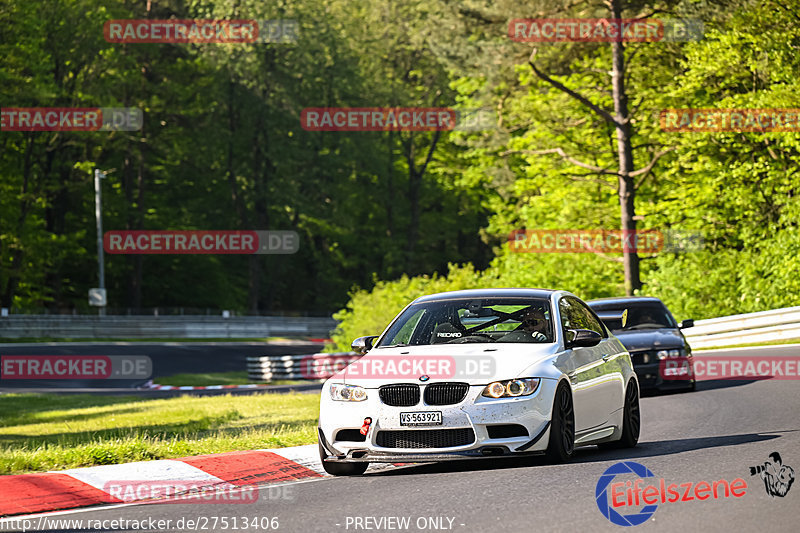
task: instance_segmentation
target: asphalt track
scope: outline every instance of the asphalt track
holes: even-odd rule
[[[499,458],[412,466],[350,478],[323,478],[291,485],[278,497],[262,494],[259,502],[248,504],[148,504],[89,509],[51,515],[52,519],[102,520],[125,519],[131,520],[166,519],[173,521],[163,531],[203,530],[200,523],[189,529],[180,519],[202,519],[208,531],[233,530],[235,516],[238,531],[264,531],[252,527],[252,521],[278,517],[278,531],[497,531],[501,532],[570,531],[620,531],[600,511],[595,500],[596,483],[606,469],[623,460],[634,461],[652,470],[656,479],[664,477],[666,485],[744,479],[748,486],[741,497],[659,503],[656,512],[644,523],[627,529],[631,531],[798,531],[800,520],[800,481],[796,481],[784,498],[768,496],[761,478],[750,475],[749,467],[765,463],[772,452],[780,452],[784,464],[794,468],[796,476],[800,476],[800,380],[761,380],[699,382],[697,391],[648,396],[641,399],[643,426],[639,445],[633,450],[601,451],[595,447],[579,448],[572,463],[553,466],[538,458],[514,459]],[[796,355],[800,348],[793,346],[746,351],[730,350],[731,355]],[[396,522],[374,522],[389,517],[409,517],[409,527],[398,527]],[[222,517],[228,519],[228,529],[222,527]],[[635,476],[619,476],[619,482]],[[251,526],[243,526],[246,517]]]

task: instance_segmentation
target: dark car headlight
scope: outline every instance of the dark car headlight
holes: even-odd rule
[[[682,357],[686,357],[688,351],[684,348],[678,349],[660,350],[656,352],[656,355],[659,360],[672,359]]]

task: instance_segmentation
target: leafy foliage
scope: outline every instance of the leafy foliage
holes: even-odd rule
[[[643,162],[659,149],[671,149],[642,181],[637,194],[637,210],[644,228],[681,230],[703,234],[706,248],[698,252],[658,254],[643,258],[643,294],[661,297],[679,318],[703,318],[798,305],[798,252],[800,241],[798,206],[797,133],[666,133],[659,128],[659,110],[671,108],[798,108],[797,45],[800,40],[796,14],[779,2],[739,2],[734,9],[676,3],[670,12],[705,18],[705,38],[699,42],[627,44],[629,94],[635,111],[635,140]],[[618,210],[614,179],[580,174],[560,157],[534,153],[556,147],[601,168],[611,166],[612,132],[573,101],[536,81],[526,64],[527,57],[504,45],[493,47],[487,37],[483,51],[491,68],[468,68],[465,56],[454,70],[461,76],[455,86],[471,97],[502,111],[503,135],[463,138],[461,144],[481,147],[465,153],[475,173],[491,177],[486,186],[496,193],[485,198],[493,213],[484,232],[490,242],[499,243],[517,228],[614,228]],[[521,254],[499,244],[490,267],[480,273],[456,268],[435,283],[408,279],[378,285],[372,293],[356,292],[345,310],[339,313],[342,335],[333,338],[342,350],[351,337],[380,332],[400,307],[424,292],[465,287],[462,276],[467,275],[473,287],[509,286],[563,288],[587,299],[623,294],[622,273],[618,258],[583,254]],[[544,46],[547,65],[563,84],[599,102],[608,97],[603,89],[610,62],[606,47],[590,44]],[[484,8],[482,19],[501,25],[517,12],[501,2]],[[474,22],[472,29],[485,28],[485,22]]]
[[[508,20],[529,17],[600,17],[609,13],[604,2],[402,0],[392,2],[209,0],[143,3],[70,0],[34,3],[8,0],[2,4],[0,98],[4,106],[128,106],[142,108],[146,122],[139,132],[1,132],[0,137],[0,305],[16,310],[86,311],[86,290],[96,285],[95,242],[91,173],[94,168],[115,169],[103,184],[105,229],[290,229],[301,234],[300,252],[292,256],[106,256],[110,306],[137,309],[156,307],[228,308],[244,313],[287,311],[337,312],[341,325],[333,340],[342,350],[358,335],[379,333],[403,306],[420,294],[470,287],[533,286],[565,288],[585,298],[618,295],[625,290],[619,255],[514,253],[505,242],[515,229],[617,228],[619,221],[616,132],[580,102],[535,76],[528,61],[536,45],[535,63],[557,82],[605,108],[613,107],[609,90],[612,59],[609,43],[518,43],[507,38]],[[658,115],[665,108],[798,108],[799,34],[796,11],[783,1],[627,1],[624,16],[694,17],[704,20],[704,39],[694,42],[625,43],[625,57],[635,168],[653,167],[635,179],[638,228],[702,232],[706,248],[700,252],[656,254],[642,257],[642,294],[660,296],[680,318],[701,318],[798,304],[800,244],[797,165],[800,137],[797,133],[669,133],[660,129]],[[295,18],[301,25],[296,44],[113,44],[103,40],[102,25],[111,18]],[[368,133],[305,131],[299,121],[303,107],[450,106],[491,110],[496,122],[481,131]],[[576,167],[566,155],[611,173]]]

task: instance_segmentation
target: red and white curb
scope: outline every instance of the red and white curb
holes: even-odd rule
[[[234,452],[166,460],[159,460],[84,468],[42,473],[0,476],[0,517],[77,508],[101,504],[113,504],[152,500],[152,497],[139,498],[132,492],[131,497],[119,498],[120,493],[113,494],[109,486],[134,480],[144,483],[173,486],[172,494],[190,485],[194,488],[237,487],[293,482],[326,476],[319,459],[317,444],[290,448]]]

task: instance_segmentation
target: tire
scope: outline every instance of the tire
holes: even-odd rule
[[[551,462],[560,463],[568,462],[572,458],[574,451],[575,429],[573,401],[570,388],[567,384],[562,382],[557,388],[555,394],[548,446],[546,452],[547,457]]]
[[[601,444],[600,447],[605,449],[632,448],[636,446],[639,438],[641,422],[639,402],[639,395],[638,386],[635,381],[631,380],[627,386],[624,403],[622,435],[619,440]]]
[[[321,443],[318,443],[320,458],[324,470],[329,474],[336,476],[354,476],[363,474],[368,467],[368,463],[364,462],[358,462],[338,463],[326,462],[324,459],[327,455]]]

